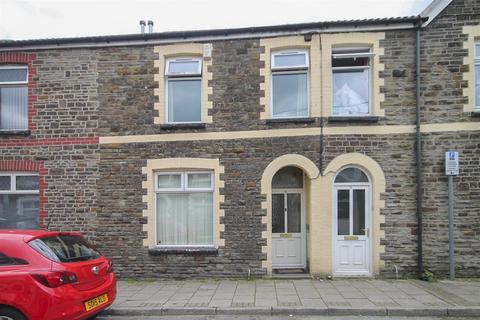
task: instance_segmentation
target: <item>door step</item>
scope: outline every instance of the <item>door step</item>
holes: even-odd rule
[[[311,276],[305,269],[301,268],[289,268],[285,269],[274,269],[272,274],[272,278],[275,279],[309,279],[312,277]]]

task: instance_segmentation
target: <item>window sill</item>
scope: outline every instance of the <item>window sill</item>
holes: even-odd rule
[[[7,130],[0,130],[0,136],[28,136],[31,134],[30,130]]]
[[[159,127],[163,130],[170,130],[189,129],[205,129],[206,126],[205,123],[179,123],[177,124],[173,123],[171,124],[163,124]]]
[[[471,113],[471,117],[478,118],[480,117],[480,111],[475,111]]]
[[[218,253],[218,249],[214,247],[156,247],[148,250],[148,253],[152,255],[178,254],[191,254],[212,255],[217,255]]]
[[[285,123],[312,123],[316,120],[313,118],[306,117],[304,118],[286,118],[270,119],[266,119],[266,124]]]
[[[340,122],[345,123],[343,122],[356,123],[375,123],[379,121],[379,117],[377,116],[331,116],[329,117],[328,118],[328,122],[334,123],[336,122]]]

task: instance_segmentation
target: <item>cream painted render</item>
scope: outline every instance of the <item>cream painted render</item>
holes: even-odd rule
[[[463,26],[463,33],[468,36],[467,41],[464,42],[464,48],[468,50],[468,54],[464,58],[464,64],[469,66],[468,71],[463,73],[463,79],[467,82],[467,86],[463,88],[463,95],[468,97],[468,103],[464,105],[464,112],[473,112],[479,110],[476,105],[475,96],[476,92],[475,91],[475,42],[480,40],[480,24],[475,26]]]
[[[260,119],[271,119],[272,117],[271,63],[271,54],[274,52],[289,49],[307,49],[309,52],[309,67],[308,71],[309,79],[309,107],[310,117],[320,117],[320,110],[321,106],[320,99],[320,71],[321,67],[320,62],[320,50],[319,35],[313,35],[311,41],[305,41],[303,36],[296,36],[260,39],[260,46],[264,46],[264,53],[260,54],[260,61],[264,61],[264,67],[260,69],[260,75],[264,77],[264,81],[260,85],[260,89],[265,93],[260,99],[260,105],[264,106],[264,110],[260,114]]]
[[[158,87],[154,90],[154,94],[158,97],[158,102],[154,104],[155,111],[158,110],[158,116],[154,118],[154,124],[163,124],[167,123],[166,114],[166,102],[165,65],[166,58],[186,56],[202,57],[202,104],[201,108],[202,120],[203,123],[212,123],[212,116],[208,116],[208,112],[212,107],[212,103],[209,99],[209,97],[212,93],[212,87],[209,86],[209,82],[213,77],[210,67],[212,63],[211,57],[203,57],[204,49],[205,44],[191,43],[184,43],[182,44],[174,44],[154,47],[154,52],[158,54],[158,59],[154,61],[154,66],[158,68],[159,72],[155,76],[154,80],[158,83]]]
[[[147,218],[147,223],[143,225],[143,230],[146,234],[146,238],[142,241],[145,247],[152,248],[156,247],[156,213],[154,209],[155,197],[155,172],[169,170],[187,169],[212,170],[214,174],[214,192],[213,196],[214,220],[214,244],[216,248],[225,246],[224,240],[220,236],[224,230],[224,226],[221,222],[221,219],[224,215],[224,210],[220,207],[224,200],[224,196],[220,194],[220,189],[224,188],[224,182],[219,175],[224,174],[224,167],[220,165],[219,159],[189,158],[167,158],[163,159],[151,159],[147,160],[147,166],[142,168],[142,174],[146,174],[146,180],[142,181],[142,188],[148,192],[141,198],[147,207],[143,211],[143,216]]]
[[[314,127],[312,128],[280,129],[240,131],[214,132],[179,133],[165,134],[143,135],[115,136],[108,136],[100,137],[100,144],[118,144],[152,142],[200,141],[217,140],[230,140],[281,137],[310,136],[320,135],[320,128]],[[323,135],[380,135],[403,134],[411,134],[415,133],[415,125],[371,125],[369,126],[350,126],[328,127],[323,129]],[[480,131],[480,122],[460,122],[456,123],[422,124],[421,133],[451,132],[472,131]]]
[[[385,192],[386,182],[383,171],[378,163],[366,155],[355,153],[341,155],[332,160],[321,176],[317,166],[309,159],[299,154],[286,154],[275,159],[265,168],[261,181],[261,192],[265,199],[261,205],[266,214],[262,217],[262,222],[267,228],[262,234],[262,238],[266,241],[266,245],[262,247],[262,251],[266,256],[266,260],[262,261],[262,267],[266,269],[268,274],[272,274],[272,189],[271,185],[273,177],[281,168],[288,166],[294,166],[304,170],[306,182],[306,223],[310,229],[307,235],[307,258],[309,262],[310,273],[316,275],[333,274],[333,207],[333,188],[335,175],[347,166],[355,166],[363,170],[370,176],[372,189],[372,232],[371,236],[372,254],[372,274],[378,274],[384,265],[379,256],[386,251],[380,240],[385,237],[385,232],[379,227],[385,222],[385,218],[381,214],[381,210],[386,204],[380,197]]]
[[[329,116],[333,114],[332,106],[333,102],[333,97],[332,92],[333,88],[332,83],[332,49],[342,47],[351,47],[366,46],[370,47],[374,56],[371,65],[371,99],[370,103],[371,109],[371,115],[376,116],[384,116],[384,111],[381,107],[381,104],[384,100],[384,95],[381,91],[381,87],[384,85],[384,81],[380,76],[380,72],[384,70],[384,64],[380,62],[380,57],[384,55],[384,49],[380,47],[380,41],[385,39],[385,32],[379,32],[371,33],[365,32],[357,32],[353,33],[321,34],[321,54],[322,76],[322,116]]]

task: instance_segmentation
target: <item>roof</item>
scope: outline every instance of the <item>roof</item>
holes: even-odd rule
[[[32,49],[47,49],[61,47],[99,47],[121,45],[138,45],[194,41],[207,41],[229,39],[250,38],[254,38],[295,34],[306,34],[318,32],[334,32],[384,30],[395,29],[406,29],[416,27],[420,22],[424,22],[429,18],[418,16],[409,16],[405,17],[379,18],[373,19],[351,20],[344,20],[320,22],[291,24],[266,26],[224,29],[196,30],[184,31],[173,31],[157,33],[134,34],[86,37],[64,38],[35,39],[31,40],[0,40],[0,51],[9,51],[21,49],[25,50]]]
[[[433,0],[420,14],[420,16],[425,17],[429,17],[429,19],[423,23],[424,27],[431,23],[453,0]]]

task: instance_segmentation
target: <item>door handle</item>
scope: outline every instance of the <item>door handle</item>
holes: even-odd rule
[[[369,237],[369,228],[365,228],[361,230],[364,231],[366,236]]]

